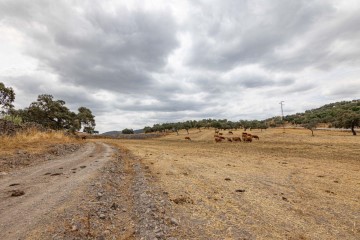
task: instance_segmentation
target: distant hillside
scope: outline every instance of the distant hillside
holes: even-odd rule
[[[302,124],[311,121],[315,121],[319,123],[328,123],[334,127],[347,127],[342,124],[343,118],[349,118],[360,115],[360,100],[355,100],[351,101],[344,101],[327,104],[315,109],[307,110],[303,113],[298,113],[291,115],[284,116],[284,120],[290,123],[297,124]]]
[[[279,115],[265,120],[249,120],[229,121],[226,119],[214,119],[190,120],[183,122],[179,122],[155,124],[152,127],[148,126],[144,127],[144,133],[157,132],[175,131],[177,132],[182,129],[187,131],[191,128],[208,128],[210,127],[220,129],[235,129],[242,128],[245,130],[250,128],[253,129],[265,129],[269,127],[277,127],[287,125],[299,125],[311,129],[321,125],[334,128],[342,128],[351,129],[353,135],[356,135],[355,128],[360,126],[360,100],[355,100],[351,101],[345,101],[327,104],[319,108],[308,110],[303,113],[298,113],[291,115],[286,115],[283,120]]]
[[[106,136],[117,137],[123,133],[120,131],[109,131],[101,134],[99,135]],[[134,134],[144,133],[144,130],[142,129],[137,129],[139,130],[134,130]]]

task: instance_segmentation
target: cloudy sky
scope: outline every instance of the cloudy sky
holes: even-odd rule
[[[76,111],[79,106],[89,107],[96,116],[97,129],[101,132],[126,128],[138,129],[158,123],[210,118],[235,120],[246,119],[262,119],[281,114],[279,102],[285,100],[284,113],[291,114],[332,102],[360,98],[360,1],[356,0],[208,0],[94,1],[4,0],[0,0],[0,81],[14,88],[16,94],[16,108],[25,108],[41,94],[52,94],[55,99],[63,99],[71,110]]]

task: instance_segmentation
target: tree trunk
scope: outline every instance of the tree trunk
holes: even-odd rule
[[[355,129],[354,131],[355,124],[353,123],[351,127],[351,130],[354,136],[357,135]]]

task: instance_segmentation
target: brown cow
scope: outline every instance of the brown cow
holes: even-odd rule
[[[224,139],[218,138],[213,139],[216,141],[214,142],[220,142]]]
[[[247,137],[243,137],[243,142],[252,142],[252,137],[250,136],[245,136]]]
[[[191,142],[191,138],[189,137],[185,137],[185,140],[190,140]]]
[[[237,141],[241,142],[241,138],[239,137],[233,137],[232,139],[233,141]]]
[[[259,137],[256,135],[252,135],[252,138],[259,140]]]

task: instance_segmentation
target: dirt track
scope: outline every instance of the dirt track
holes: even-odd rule
[[[37,227],[40,223],[53,218],[57,207],[70,199],[78,197],[79,191],[76,191],[83,186],[94,177],[99,169],[111,158],[114,151],[109,145],[101,143],[88,143],[79,150],[69,155],[62,157],[6,175],[0,179],[0,210],[1,214],[0,223],[0,239],[21,239],[25,237],[27,232]],[[24,195],[16,197],[11,197],[13,190],[19,190],[24,191]]]

